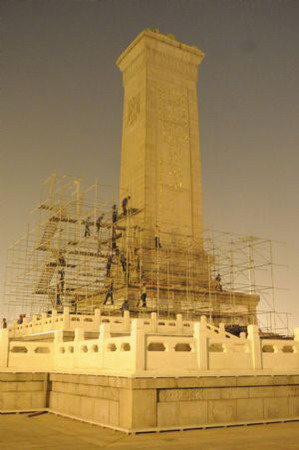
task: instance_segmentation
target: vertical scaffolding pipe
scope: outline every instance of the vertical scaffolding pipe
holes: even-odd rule
[[[248,236],[248,268],[249,288],[249,293],[251,294],[255,294],[256,290],[255,285],[255,275],[254,271],[255,263],[254,259],[253,242],[254,238],[250,236],[249,238]]]
[[[276,330],[276,309],[275,298],[274,279],[274,274],[273,259],[273,255],[272,242],[273,241],[269,240],[269,245],[270,259],[270,263],[271,283],[271,288],[272,298],[273,318],[273,326],[275,332]]]

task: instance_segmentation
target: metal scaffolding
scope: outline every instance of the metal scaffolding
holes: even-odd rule
[[[129,200],[127,205],[119,206],[115,192],[111,187],[103,186],[97,181],[84,190],[81,180],[52,175],[46,182],[42,201],[32,213],[32,223],[28,229],[26,235],[8,249],[5,301],[8,306],[19,313],[31,314],[69,306],[72,312],[92,313],[96,307],[110,314],[118,311],[125,298],[129,299],[131,312],[141,316],[154,311],[161,317],[172,317],[177,313],[182,313],[190,319],[206,314],[213,322],[224,320],[229,325],[254,323],[258,314],[261,329],[278,331],[287,328],[286,320],[280,325],[281,317],[276,312],[271,241],[251,236],[243,237],[210,229],[205,231],[203,242],[193,242],[189,236],[179,236],[146,228],[139,219],[143,211],[135,209],[133,200]],[[260,296],[259,313],[240,308],[240,299],[258,298]],[[146,306],[138,299],[145,290],[147,294]],[[107,292],[110,288],[113,293],[113,305]]]

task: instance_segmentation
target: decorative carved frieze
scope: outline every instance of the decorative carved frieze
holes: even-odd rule
[[[180,78],[182,77],[190,80],[196,82],[198,73],[197,64],[181,57],[176,56],[175,51],[171,55],[169,51],[163,51],[163,49],[158,50],[150,48],[146,48],[147,66],[156,66],[159,70],[164,71],[166,70],[173,75],[177,74]]]

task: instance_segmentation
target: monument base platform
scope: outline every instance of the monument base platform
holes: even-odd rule
[[[216,426],[271,422],[291,420],[299,420],[299,373],[237,374],[219,376],[212,374],[195,377],[164,377],[160,378],[93,375],[66,373],[57,373],[1,372],[0,377],[0,413],[15,411],[46,409],[55,413],[126,432],[145,432],[161,430],[173,430]]]
[[[160,287],[160,301],[155,297],[156,293],[148,289],[150,296],[147,302],[147,306],[143,308],[140,299],[140,287],[136,285],[129,288],[127,296],[131,299],[130,312],[131,317],[149,317],[152,312],[158,313],[160,318],[174,319],[178,313],[186,320],[198,320],[202,315],[206,315],[217,326],[221,323],[228,325],[234,325],[245,326],[257,323],[257,308],[260,298],[258,295],[239,292],[221,291],[209,291],[205,289],[189,292],[189,299],[184,290],[175,289],[172,291]],[[123,295],[120,300],[116,300],[115,304],[104,306],[99,303],[98,308],[104,314],[111,313],[115,315],[120,312],[120,307],[123,301]]]

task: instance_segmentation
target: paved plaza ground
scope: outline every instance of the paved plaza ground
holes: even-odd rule
[[[299,422],[293,422],[270,424],[199,430],[128,435],[77,421],[49,414],[31,417],[26,414],[13,414],[9,415],[0,415],[0,450],[82,450],[110,449],[115,450],[169,450],[235,450],[241,450],[253,449],[257,450],[290,449],[299,449]]]

